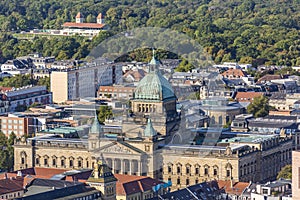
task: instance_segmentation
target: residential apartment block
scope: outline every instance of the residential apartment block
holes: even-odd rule
[[[34,131],[34,119],[30,117],[20,116],[14,115],[10,115],[10,114],[7,116],[0,116],[0,130],[8,137],[11,132],[14,132],[18,138],[24,135],[28,135],[33,133]]]
[[[129,99],[133,98],[133,94],[135,89],[135,87],[117,86],[100,86],[98,90],[98,92],[97,96],[102,99]]]
[[[11,88],[10,90],[2,91],[2,100],[5,101],[9,101],[8,110],[10,112],[20,111],[21,107],[23,110],[24,108],[29,106],[34,103],[47,104],[53,103],[52,102],[52,93],[48,92],[46,86],[24,86],[26,87],[16,88]]]
[[[73,100],[81,98],[90,97],[95,97],[97,88],[101,85],[111,85],[117,82],[121,79],[122,75],[122,71],[121,66],[118,66],[111,63],[107,63],[101,64],[94,62],[95,63],[90,63],[85,66],[69,69],[58,71],[53,71],[51,75],[51,91],[53,94],[53,101],[56,103],[60,103],[64,102],[68,100]]]

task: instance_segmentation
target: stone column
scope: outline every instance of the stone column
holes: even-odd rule
[[[124,160],[122,158],[120,161],[121,166],[120,173],[121,174],[123,174],[124,170]]]
[[[132,168],[131,170],[132,166],[131,160],[128,160],[128,163],[129,167],[128,165],[129,170],[128,174],[132,175]]]
[[[139,160],[138,163],[138,169],[140,176],[142,175],[143,171],[143,165],[141,160]]]
[[[111,169],[112,167],[112,172],[116,171],[115,170],[115,159],[110,159],[112,160],[112,164]]]

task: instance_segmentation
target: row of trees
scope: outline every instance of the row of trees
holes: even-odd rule
[[[42,0],[38,1],[24,0],[2,0],[0,4],[0,31],[5,32],[27,30],[38,28],[60,28],[65,21],[74,21],[75,14],[79,11],[84,14],[89,22],[94,22],[97,14],[101,12],[105,15],[106,23],[110,30],[106,36],[139,27],[148,26],[170,28],[186,34],[200,43],[206,51],[210,53],[216,63],[227,61],[237,61],[245,63],[277,65],[300,65],[300,42],[299,35],[300,23],[299,19],[300,4],[293,0],[278,1],[274,0],[267,1],[259,0],[228,0],[224,1],[214,0],[197,1],[193,0],[179,1],[163,0],[165,1],[155,0],[150,2],[143,0],[102,1],[68,0],[63,1],[53,0]],[[93,46],[102,41],[96,38],[91,42],[81,38],[37,38],[32,41],[16,40],[8,33],[0,36],[2,53],[0,53],[0,63],[16,56],[34,52],[42,52],[45,56],[54,55],[60,59],[75,58],[79,59],[85,57]],[[135,52],[137,56],[139,52]]]
[[[50,78],[48,77],[41,78],[37,79],[33,79],[30,74],[26,75],[16,75],[12,77],[6,77],[0,80],[0,86],[5,87],[13,87],[18,88],[29,85],[45,85],[47,88],[48,90],[50,87]]]
[[[7,139],[4,133],[0,132],[0,170],[11,170],[13,169],[14,161],[14,152],[13,145],[16,138],[16,135],[12,132]]]

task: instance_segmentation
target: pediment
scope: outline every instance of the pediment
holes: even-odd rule
[[[107,145],[106,145],[99,149],[101,153],[105,153],[120,154],[142,154],[143,152],[141,150],[134,147],[126,143],[126,145],[122,144],[118,142],[114,142]]]

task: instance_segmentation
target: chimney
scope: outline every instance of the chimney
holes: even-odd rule
[[[233,188],[233,179],[231,177],[230,182],[230,187]]]
[[[22,172],[21,171],[17,171],[17,175],[18,177],[22,177]]]

